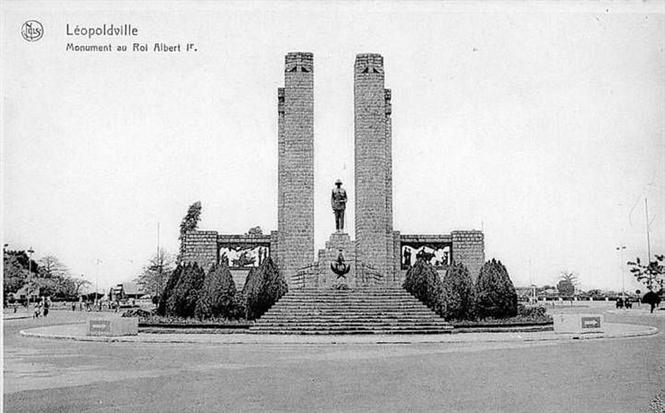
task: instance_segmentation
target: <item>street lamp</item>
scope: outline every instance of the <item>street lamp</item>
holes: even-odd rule
[[[619,246],[615,248],[620,254],[620,266],[621,270],[622,290],[622,300],[625,306],[625,278],[623,260],[624,262],[624,258],[623,251],[627,248],[624,246]]]
[[[31,284],[31,256],[34,252],[34,251],[31,247],[27,250],[28,260],[28,276],[27,287],[28,287],[26,291],[27,293],[27,304],[28,310],[29,312],[30,302],[30,296],[32,287]]]

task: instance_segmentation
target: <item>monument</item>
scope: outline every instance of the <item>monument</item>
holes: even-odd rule
[[[484,262],[484,237],[482,232],[474,230],[454,231],[448,234],[403,234],[393,229],[392,146],[392,93],[385,86],[384,59],[377,53],[357,54],[354,65],[354,137],[355,193],[350,199],[338,179],[331,193],[331,204],[335,219],[335,230],[314,259],[314,79],[313,53],[293,52],[285,55],[284,86],[277,89],[278,192],[277,229],[268,235],[251,233],[240,235],[219,234],[215,231],[192,231],[183,237],[183,262],[197,262],[205,268],[231,256],[231,270],[237,283],[241,286],[250,268],[256,266],[268,256],[273,258],[284,275],[290,288],[328,288],[341,281],[354,289],[376,286],[400,286],[409,267],[415,263],[414,256],[428,261],[443,275],[453,260],[465,264],[474,280]],[[355,205],[355,241],[345,231],[344,214],[349,201]]]

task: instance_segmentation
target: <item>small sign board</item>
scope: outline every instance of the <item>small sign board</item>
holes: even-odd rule
[[[553,316],[554,322],[554,329],[555,333],[577,334],[590,333],[599,333],[603,332],[604,319],[602,314],[557,314]]]
[[[111,319],[103,319],[89,320],[87,336],[117,336],[138,335],[138,317],[118,317]]]
[[[108,320],[89,320],[89,331],[90,335],[96,335],[101,334],[110,333],[111,329],[111,322]]]
[[[581,317],[581,327],[583,330],[586,329],[597,329],[601,328],[601,317],[599,316],[589,316],[587,317]]]

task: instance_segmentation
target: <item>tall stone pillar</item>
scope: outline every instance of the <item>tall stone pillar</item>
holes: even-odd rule
[[[384,88],[384,72],[382,56],[377,54],[361,54],[356,57],[354,72],[355,173],[355,218],[357,250],[356,254],[357,260],[378,270],[387,281],[392,277],[393,262],[392,209],[391,132],[389,117],[390,113],[390,92]]]
[[[277,263],[289,284],[299,268],[314,263],[314,176],[313,53],[293,52],[285,56],[285,87],[278,89],[278,224]]]

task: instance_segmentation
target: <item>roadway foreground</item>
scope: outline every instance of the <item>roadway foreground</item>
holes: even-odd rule
[[[652,400],[665,386],[665,314],[650,315],[641,310],[604,314],[608,322],[646,325],[658,328],[662,333],[644,337],[571,341],[493,342],[386,344],[229,344],[224,346],[201,344],[80,342],[20,336],[19,331],[35,327],[71,323],[100,315],[53,310],[48,319],[17,319],[4,321],[4,411],[122,411],[141,412],[214,411],[350,411],[595,412],[647,412]],[[612,309],[606,303],[595,307],[563,308],[554,311],[577,312],[600,312]]]

